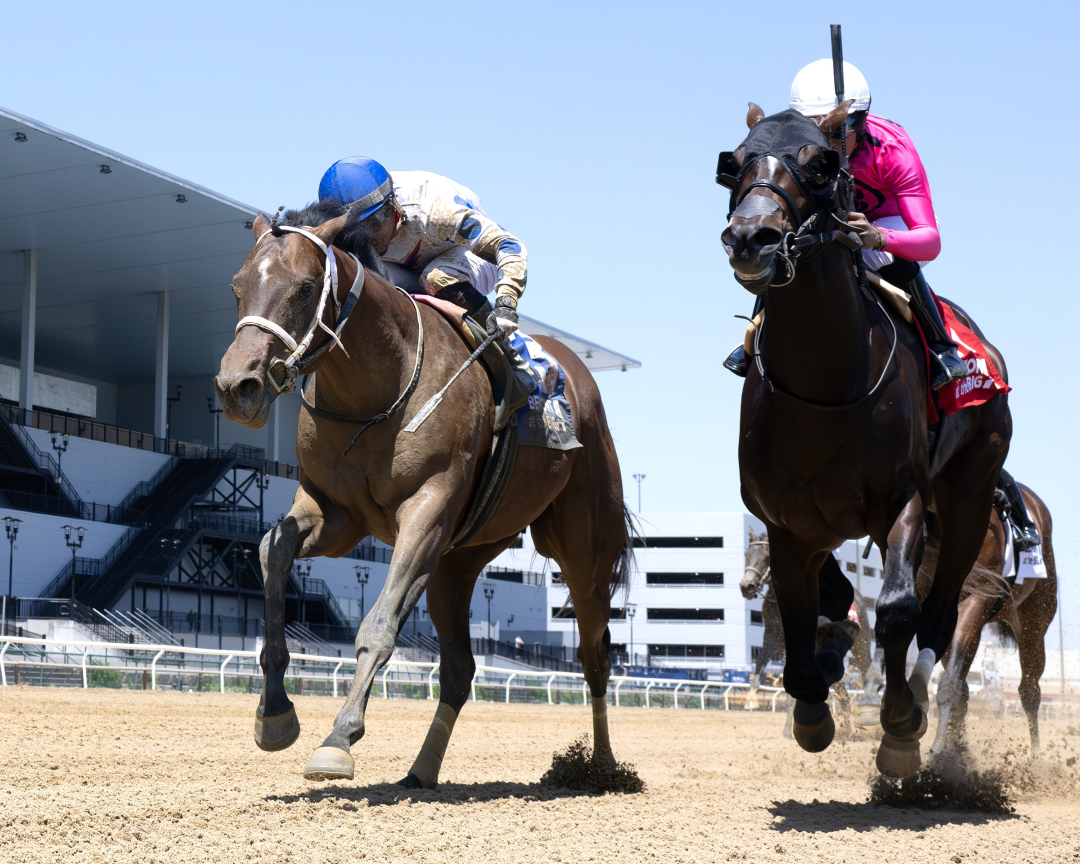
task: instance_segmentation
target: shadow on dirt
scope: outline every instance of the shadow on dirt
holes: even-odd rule
[[[345,809],[381,806],[392,806],[403,802],[461,804],[510,799],[533,801],[550,801],[560,799],[598,796],[591,793],[552,788],[536,783],[488,782],[484,783],[441,783],[436,790],[410,789],[391,783],[373,784],[365,786],[348,786],[336,784],[311,788],[305,792],[293,795],[269,795],[264,799],[288,804],[303,803],[318,804],[325,801],[336,802]]]
[[[901,808],[870,802],[855,803],[839,801],[820,802],[815,799],[812,803],[793,801],[775,802],[767,808],[774,818],[771,828],[779,832],[797,831],[811,833],[828,833],[850,829],[859,832],[868,832],[882,828],[920,832],[937,825],[984,825],[1001,821],[1020,818],[1014,814],[991,813],[917,807]]]

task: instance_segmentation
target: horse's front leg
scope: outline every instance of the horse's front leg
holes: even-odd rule
[[[785,691],[796,699],[793,715],[793,735],[802,748],[810,752],[820,752],[829,746],[835,733],[835,726],[827,703],[830,683],[818,662],[817,654],[819,601],[818,570],[823,557],[819,555],[811,562],[797,550],[795,538],[784,529],[770,525],[769,530],[773,584],[783,626],[786,654],[784,673]]]
[[[915,576],[921,563],[925,543],[924,514],[921,496],[917,491],[895,520],[888,533],[883,587],[878,599],[875,632],[878,643],[884,650],[885,676],[886,681],[881,705],[880,720],[884,733],[877,757],[877,767],[884,775],[903,777],[915,772],[921,763],[918,743],[927,728],[926,704],[919,704],[906,676],[906,661],[908,648],[920,625],[921,609],[915,589]],[[923,674],[928,680],[934,659],[931,651],[928,666],[921,655],[913,678],[921,683]],[[920,692],[926,693],[924,682]]]
[[[260,556],[265,588],[265,640],[260,656],[260,663],[264,673],[263,693],[256,713],[255,740],[261,750],[276,751],[289,747],[299,735],[300,727],[294,708],[286,693],[284,678],[290,659],[285,638],[285,618],[284,599],[289,576],[294,560],[304,554],[313,554],[315,539],[325,533],[323,529],[329,524],[321,506],[302,486],[298,490],[288,516],[277,526],[265,535],[260,545]]]
[[[304,777],[310,780],[351,779],[354,775],[354,761],[349,749],[364,736],[364,715],[375,675],[390,659],[399,633],[423,592],[428,580],[437,566],[448,531],[446,502],[443,496],[420,494],[413,497],[399,515],[399,527],[393,556],[383,590],[360,626],[355,643],[357,668],[347,700],[336,718],[333,731],[315,751],[304,770]]]

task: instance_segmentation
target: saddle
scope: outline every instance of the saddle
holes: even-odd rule
[[[501,347],[492,341],[478,358],[488,374],[495,405],[495,414],[492,443],[464,519],[453,536],[446,552],[463,545],[484,527],[501,502],[515,463],[518,446],[518,427],[508,423],[514,412],[528,401],[532,391],[527,391],[514,373]],[[464,309],[445,300],[422,294],[414,295],[414,299],[437,310],[451,325],[471,352],[475,352],[488,336],[486,329],[469,317]]]

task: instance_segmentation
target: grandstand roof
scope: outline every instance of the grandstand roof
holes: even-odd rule
[[[6,109],[0,108],[0,344],[12,347],[1,353],[16,356],[20,337],[22,265],[21,249],[38,249],[37,365],[119,383],[151,379],[154,370],[156,292],[170,291],[170,375],[178,376],[213,375],[232,338],[236,312],[228,286],[250,251],[253,237],[248,226],[258,209]],[[540,322],[526,319],[523,330],[564,338],[594,371],[640,366],[637,361]]]

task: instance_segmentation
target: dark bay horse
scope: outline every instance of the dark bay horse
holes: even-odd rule
[[[1044,502],[1029,488],[1021,487],[1025,502],[1042,539],[1042,553],[1047,578],[1025,580],[1019,584],[1008,585],[1001,577],[1006,562],[1007,528],[994,511],[975,566],[965,582],[960,602],[959,618],[937,690],[939,717],[932,754],[945,753],[963,740],[969,695],[967,677],[985,625],[996,621],[1007,626],[1017,643],[1021,668],[1020,699],[1028,721],[1032,750],[1039,750],[1038,716],[1041,699],[1040,679],[1045,667],[1045,635],[1057,610],[1057,574],[1052,542],[1052,518]],[[927,588],[932,577],[932,561],[928,561],[918,577],[920,593]]]
[[[768,527],[773,585],[779,604],[786,644],[785,689],[796,698],[794,734],[801,747],[814,753],[828,746],[836,730],[827,703],[829,685],[839,678],[832,650],[817,650],[820,571],[843,541],[869,535],[882,551],[885,581],[878,600],[875,636],[884,651],[886,679],[880,718],[884,732],[876,763],[884,775],[907,776],[920,766],[919,739],[925,734],[929,674],[951,644],[961,587],[979,553],[990,516],[993,492],[1011,440],[1011,416],[1003,393],[943,420],[932,451],[927,436],[927,359],[917,333],[897,323],[858,281],[850,250],[837,240],[847,214],[835,219],[840,167],[827,137],[845,121],[850,102],[815,121],[788,110],[768,118],[753,104],[746,118],[750,133],[738,150],[723,156],[718,178],[732,189],[732,217],[721,237],[738,281],[753,294],[764,295],[764,322],[757,330],[757,348],[742,394],[739,458],[744,503]],[[921,604],[914,588],[923,552],[927,510],[936,514],[941,540],[938,566],[931,588]],[[906,677],[906,653],[914,637],[921,655],[910,683]],[[1000,375],[1007,374],[1000,352],[984,343]],[[958,308],[957,316],[979,332]]]
[[[762,673],[768,664],[783,657],[783,628],[775,592],[771,590],[771,570],[768,537],[766,533],[757,535],[751,527],[745,557],[744,575],[740,583],[740,591],[746,599],[751,600],[758,596],[762,596],[763,644],[755,663],[754,684],[759,686]],[[851,708],[858,724],[870,726],[878,725],[881,679],[880,657],[874,655],[866,600],[857,590],[853,590],[853,607],[856,611],[859,629],[851,648],[852,659],[861,677],[862,694]],[[841,704],[848,704],[848,697],[840,680],[833,685],[833,690]],[[785,738],[791,735],[789,714],[789,721],[784,730]]]
[[[398,633],[424,591],[441,648],[441,699],[426,739],[404,785],[434,789],[453,725],[468,696],[475,668],[469,634],[469,607],[475,581],[484,566],[530,526],[539,554],[554,559],[567,580],[580,631],[579,658],[592,695],[594,758],[613,763],[606,713],[610,598],[628,576],[630,536],[618,462],[598,389],[588,370],[571,350],[552,338],[537,339],[562,366],[579,449],[560,451],[522,446],[503,502],[484,528],[462,548],[447,549],[467,510],[492,441],[494,406],[489,380],[477,362],[448,391],[445,402],[413,433],[405,428],[421,407],[460,369],[470,352],[446,319],[380,278],[371,245],[348,224],[348,214],[298,230],[314,206],[277,225],[260,214],[254,223],[255,247],[233,282],[240,322],[215,382],[227,418],[255,428],[261,427],[299,352],[311,378],[299,420],[297,446],[301,482],[288,516],[263,538],[260,553],[265,584],[266,636],[260,659],[266,682],[256,715],[255,740],[263,750],[281,750],[295,742],[300,725],[283,683],[289,657],[284,634],[284,592],[294,558],[344,555],[370,534],[395,548],[386,584],[359,628],[355,643],[357,669],[349,695],[330,733],[304,769],[308,779],[352,778],[355,766],[349,748],[364,736],[364,713],[375,673],[390,659]],[[326,298],[336,268],[337,284],[330,289],[344,308],[351,286],[363,286],[340,336],[341,347],[326,348],[337,305]],[[326,416],[323,411],[346,418],[386,417],[356,437],[363,424]]]

